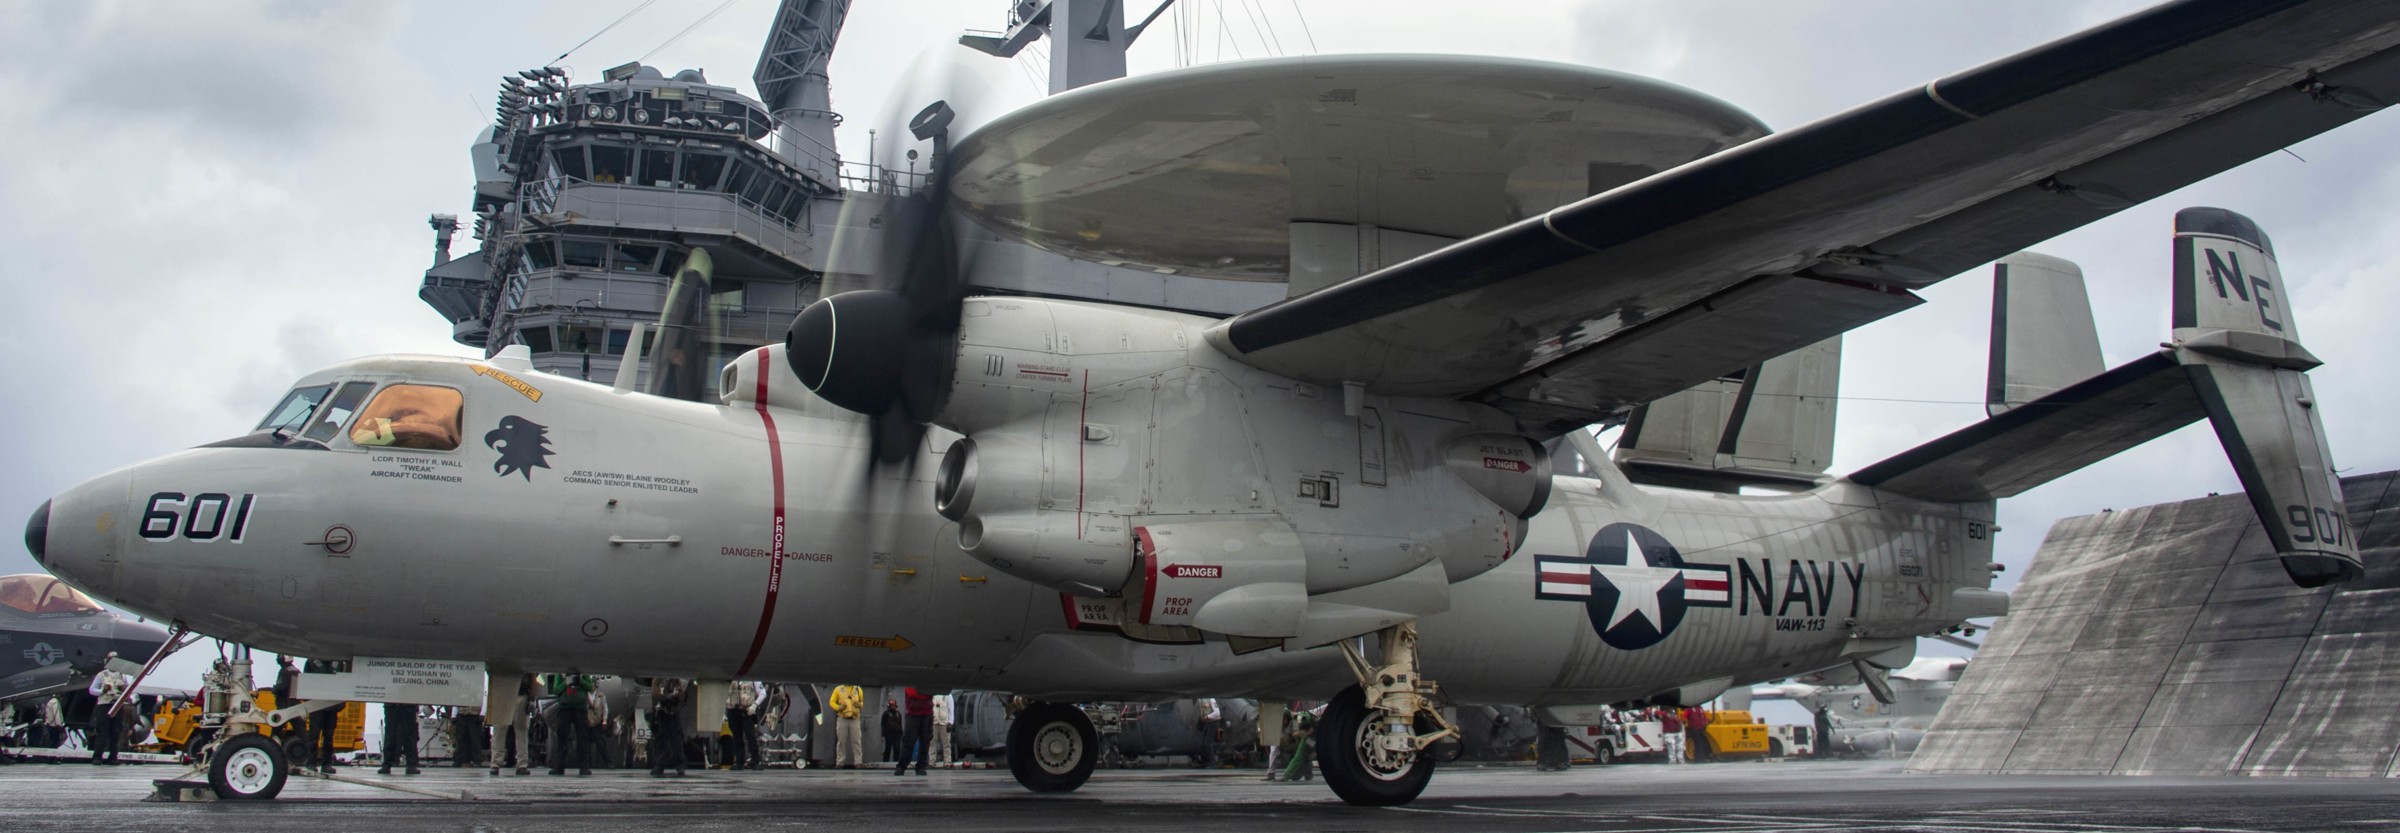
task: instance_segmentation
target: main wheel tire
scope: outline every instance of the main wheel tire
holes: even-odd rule
[[[1365,704],[1363,691],[1355,685],[1345,689],[1328,703],[1317,731],[1318,764],[1332,790],[1347,803],[1364,806],[1394,806],[1412,802],[1428,784],[1436,765],[1429,755],[1416,754],[1404,768],[1377,769],[1367,751],[1372,739],[1370,731],[1381,710],[1370,710]]]
[[[1082,786],[1090,777],[1098,761],[1099,739],[1092,723],[1080,708],[1070,704],[1054,703],[1034,703],[1018,714],[1010,727],[1007,746],[1007,759],[1012,773],[1020,784],[1031,791],[1043,793],[1070,792]]]
[[[284,786],[289,774],[289,765],[279,745],[268,737],[254,733],[228,739],[211,754],[208,770],[209,783],[218,798],[225,800],[264,800],[274,798]]]

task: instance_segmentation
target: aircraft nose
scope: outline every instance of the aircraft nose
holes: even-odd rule
[[[29,520],[25,535],[26,548],[37,562],[46,566],[46,549],[51,505],[51,501],[46,501],[35,511]]]
[[[37,510],[28,523],[26,538],[28,551],[45,570],[88,593],[103,594],[115,573],[117,544],[126,525],[121,519],[129,515],[126,496],[131,477],[128,470],[107,474],[57,493]]]

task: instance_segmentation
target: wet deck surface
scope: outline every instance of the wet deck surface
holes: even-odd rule
[[[1258,771],[1165,769],[1103,771],[1079,792],[1056,797],[1027,794],[1002,770],[945,771],[895,778],[887,770],[699,772],[680,780],[655,780],[638,771],[600,771],[589,777],[487,776],[483,771],[437,768],[415,778],[374,776],[371,769],[348,769],[342,775],[473,797],[448,800],[354,784],[296,778],[274,802],[145,803],[152,780],[180,776],[186,768],[162,766],[15,765],[0,768],[0,827],[12,831],[577,831],[911,830],[935,833],[1084,830],[1193,831],[1719,831],[1725,833],[1832,830],[1915,831],[2288,831],[2400,829],[2400,782],[2378,779],[2163,778],[1911,775],[1894,762],[1797,762],[1588,768],[1553,774],[1522,767],[1446,768],[1419,802],[1403,808],[1357,808],[1342,804],[1319,782],[1289,785],[1262,781]]]

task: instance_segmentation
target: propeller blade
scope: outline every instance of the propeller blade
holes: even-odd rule
[[[693,248],[672,282],[658,323],[654,349],[651,353],[650,376],[643,390],[647,393],[696,402],[705,400],[709,376],[716,370],[711,367],[707,330],[710,323],[707,313],[713,274],[713,259],[704,248]]]

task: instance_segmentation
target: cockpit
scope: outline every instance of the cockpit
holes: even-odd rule
[[[463,395],[457,388],[413,382],[383,382],[356,380],[303,385],[292,390],[270,411],[249,436],[214,444],[218,446],[329,448],[344,442],[361,447],[384,447],[440,451],[457,449],[463,432]]]
[[[54,577],[41,574],[0,575],[0,607],[22,616],[47,617],[92,615],[103,611],[98,603]]]

